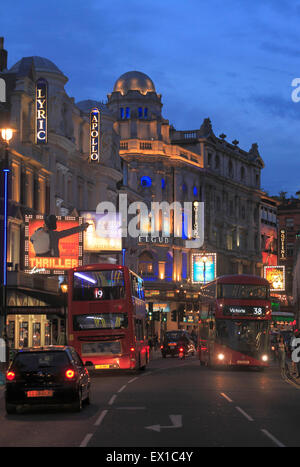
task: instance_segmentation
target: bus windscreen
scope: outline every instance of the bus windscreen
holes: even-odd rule
[[[102,329],[123,329],[128,327],[128,317],[126,313],[100,313],[96,314],[73,315],[73,327],[74,331],[78,331]]]
[[[73,301],[92,301],[113,300],[117,300],[125,298],[125,285],[123,271],[119,270],[101,270],[97,271],[74,272],[73,279]]]
[[[263,285],[241,284],[219,284],[218,287],[217,297],[220,299],[245,299],[249,300],[253,299],[268,300],[268,287]]]

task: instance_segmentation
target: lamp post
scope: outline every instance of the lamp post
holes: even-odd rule
[[[6,306],[7,284],[7,254],[8,232],[8,188],[10,168],[9,167],[9,143],[13,135],[13,131],[10,127],[1,129],[1,134],[2,140],[4,144],[5,150],[5,156],[3,162],[2,160],[1,174],[3,182],[3,190],[2,194],[3,198],[3,242],[2,246],[3,254],[3,269],[2,273],[3,277],[2,288],[2,302],[1,325],[1,336],[5,343],[5,362],[0,362],[6,364],[8,361],[8,346],[7,342],[6,321]]]
[[[203,280],[205,282],[203,282],[205,286],[206,280],[206,276],[205,278],[206,272],[206,263],[208,259],[206,256],[204,256],[202,257],[203,267]]]
[[[64,343],[66,346],[67,342],[67,304],[68,288],[68,284],[66,280],[64,278],[64,280],[60,285],[60,289],[63,296],[64,310],[65,325],[64,334]]]

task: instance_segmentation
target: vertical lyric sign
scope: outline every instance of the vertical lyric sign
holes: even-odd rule
[[[47,103],[48,97],[48,84],[46,80],[41,78],[36,81],[35,111],[35,140],[36,144],[47,144],[48,120],[47,122],[48,101]]]
[[[100,112],[98,108],[93,108],[90,113],[90,162],[100,162]]]

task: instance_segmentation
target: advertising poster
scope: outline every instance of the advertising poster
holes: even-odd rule
[[[68,269],[82,265],[83,231],[88,228],[88,224],[82,224],[82,218],[48,215],[50,216],[26,216],[25,223],[25,267],[27,273],[52,274],[63,274]]]
[[[270,290],[278,292],[285,291],[285,266],[265,266],[264,269],[264,277],[269,281],[270,285]]]
[[[209,253],[205,254],[192,254],[192,283],[198,283],[205,284],[212,281],[216,278],[216,253]]]
[[[84,252],[93,252],[106,251],[104,252],[122,251],[122,240],[121,219],[119,213],[108,213],[104,214],[93,212],[83,212],[82,215],[84,222],[88,223],[88,227],[84,233]]]

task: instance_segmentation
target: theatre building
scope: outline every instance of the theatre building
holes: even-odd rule
[[[121,163],[118,152],[119,138],[113,129],[112,116],[103,108],[102,121],[106,147],[100,152],[101,160],[91,169],[90,160],[90,121],[85,109],[90,107],[87,102],[76,104],[64,89],[68,79],[58,67],[47,58],[34,56],[22,58],[10,68],[7,64],[7,54],[0,40],[0,77],[6,82],[6,102],[0,104],[0,127],[13,126],[14,132],[8,148],[9,176],[7,246],[7,286],[6,309],[8,337],[11,349],[34,345],[45,345],[64,341],[65,332],[65,296],[61,291],[61,285],[64,281],[67,268],[87,262],[106,260],[111,256],[111,261],[120,262],[121,251],[114,252],[101,258],[89,251],[86,256],[82,250],[82,238],[85,233],[84,222],[80,217],[83,212],[95,211],[99,201],[109,199],[116,202],[117,184],[122,178]],[[44,225],[53,231],[75,229],[75,233],[67,239],[52,244],[45,233]],[[0,208],[1,238],[0,260],[3,265],[4,212]],[[0,157],[3,164],[6,152],[5,146],[0,137]],[[3,205],[4,194],[2,189],[0,204]]]

